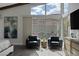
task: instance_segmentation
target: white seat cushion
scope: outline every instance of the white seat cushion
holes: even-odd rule
[[[51,43],[60,43],[56,41],[55,41],[51,41]]]
[[[37,43],[37,41],[29,41],[29,43]]]

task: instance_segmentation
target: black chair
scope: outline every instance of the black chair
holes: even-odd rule
[[[29,36],[26,40],[26,47],[29,48],[39,48],[40,46],[40,39],[37,38],[37,36]]]
[[[48,47],[51,48],[62,48],[62,40],[59,40],[59,37],[52,37],[48,39]]]

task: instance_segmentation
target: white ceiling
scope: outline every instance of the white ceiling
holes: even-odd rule
[[[16,3],[0,3],[0,7],[3,7],[14,4]]]

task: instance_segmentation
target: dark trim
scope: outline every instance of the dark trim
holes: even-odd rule
[[[0,10],[3,10],[15,7],[28,4],[30,3],[16,3],[14,4],[2,7],[0,7]]]
[[[1,53],[9,48],[13,46],[14,45],[10,45],[10,46],[0,51],[0,53]]]

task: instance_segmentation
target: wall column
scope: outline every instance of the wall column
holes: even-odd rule
[[[61,23],[61,39],[62,41],[64,37],[63,36],[63,27],[64,23],[63,25],[63,20],[64,8],[64,3],[61,3],[61,8],[60,6],[61,10],[61,16],[60,14]]]

